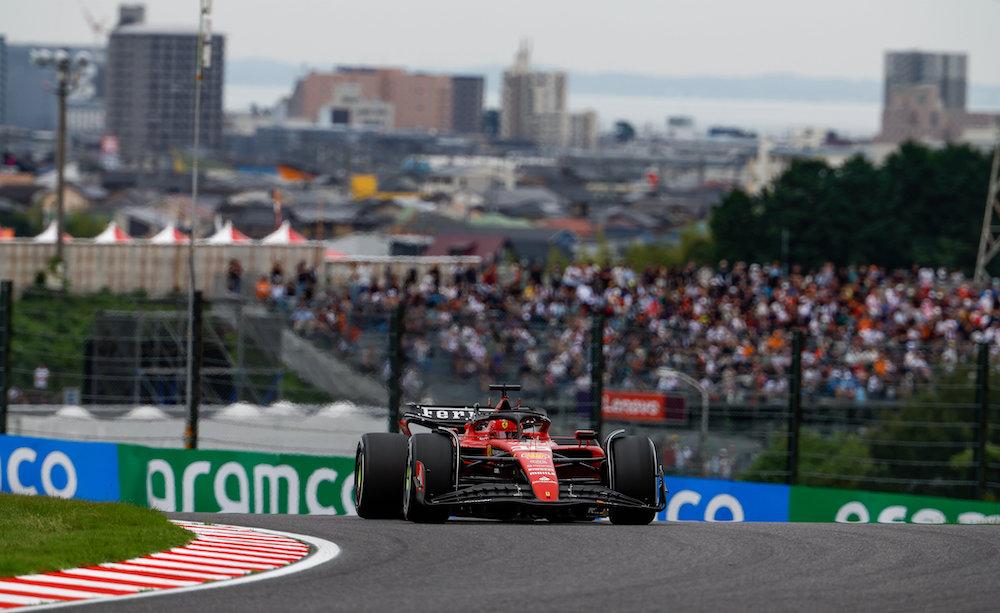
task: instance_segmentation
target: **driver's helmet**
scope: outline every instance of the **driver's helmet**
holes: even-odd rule
[[[517,436],[518,428],[517,424],[514,420],[504,418],[491,420],[489,427],[489,434],[496,438],[514,438]]]

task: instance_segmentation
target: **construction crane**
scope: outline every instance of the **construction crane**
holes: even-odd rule
[[[79,4],[85,20],[93,33],[96,45],[100,46],[103,42],[108,30],[108,18],[98,21],[93,14],[81,0]]]

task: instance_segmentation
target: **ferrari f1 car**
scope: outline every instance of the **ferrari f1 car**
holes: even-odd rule
[[[626,435],[622,429],[611,433],[602,444],[593,430],[577,430],[573,436],[550,435],[550,421],[543,413],[509,403],[508,391],[521,389],[514,385],[490,385],[490,389],[502,392],[496,407],[410,405],[400,421],[401,433],[370,433],[363,436],[357,448],[354,493],[358,516],[370,519],[402,518],[421,523],[445,522],[451,515],[513,521],[543,519],[555,522],[583,521],[606,516],[614,524],[648,524],[666,504],[666,489],[651,440],[644,436]],[[412,434],[410,426],[420,425],[430,430]]]

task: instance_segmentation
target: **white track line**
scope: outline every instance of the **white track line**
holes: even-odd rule
[[[87,579],[66,577],[50,575],[24,575],[19,577],[21,579],[58,584],[71,588],[76,587],[107,589],[113,589],[123,591],[138,592],[148,588],[122,584],[111,584],[104,582]]]
[[[100,567],[114,570],[152,572],[170,577],[174,577],[181,579],[222,580],[231,578],[229,575],[224,575],[158,567],[147,566],[142,564],[122,563],[105,563]]]
[[[248,528],[233,526],[231,534],[236,531],[253,531],[285,539],[307,543],[315,549],[311,554],[299,560],[274,569],[221,580],[195,584],[191,581],[158,579],[154,577],[144,577],[111,571],[95,571],[87,569],[76,569],[72,571],[62,571],[76,575],[83,579],[100,579],[102,575],[116,575],[105,578],[128,579],[164,585],[164,589],[155,590],[120,596],[105,596],[83,600],[52,603],[30,606],[38,602],[46,602],[32,598],[0,595],[0,601],[15,602],[29,606],[12,610],[19,611],[33,611],[91,604],[102,604],[111,601],[119,601],[185,593],[200,590],[242,585],[247,583],[271,579],[307,570],[334,559],[341,553],[340,547],[333,542],[313,536],[256,528]],[[188,529],[201,525],[185,522],[176,522]],[[167,585],[184,585],[180,587],[167,587]],[[163,568],[164,574],[170,569]],[[161,572],[157,570],[148,569],[152,572]],[[238,569],[225,569],[230,572]]]

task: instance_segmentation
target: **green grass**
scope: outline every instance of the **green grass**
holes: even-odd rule
[[[193,538],[193,534],[171,523],[158,511],[117,503],[98,503],[41,496],[0,495],[0,577],[50,571],[128,559],[183,545]]]

